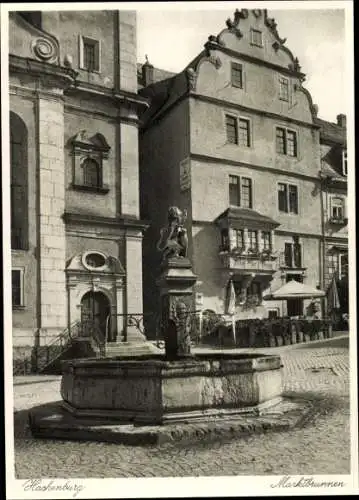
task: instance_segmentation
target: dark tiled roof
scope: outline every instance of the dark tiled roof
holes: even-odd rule
[[[334,143],[342,145],[346,144],[346,128],[341,127],[335,123],[329,122],[319,118],[315,118],[315,123],[320,126],[320,133],[321,141],[326,142]]]
[[[186,74],[182,72],[173,77],[150,85],[139,90],[140,95],[151,99],[151,105],[149,109],[145,114],[144,121],[147,122],[154,117],[159,111],[164,112],[168,109],[187,92],[188,87]]]
[[[156,83],[169,78],[173,77],[176,73],[154,67],[153,70],[153,83]],[[143,64],[139,63],[137,63],[138,84],[140,88],[143,88],[144,84],[142,76],[142,68]]]
[[[221,219],[226,218],[237,220],[250,221],[248,222],[254,221],[268,225],[277,226],[281,225],[273,219],[258,212],[254,210],[246,208],[234,207],[229,207],[221,214],[217,217],[217,221]]]

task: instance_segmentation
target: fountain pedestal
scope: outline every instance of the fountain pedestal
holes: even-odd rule
[[[168,260],[163,264],[161,274],[156,283],[160,289],[161,311],[161,326],[165,342],[166,358],[169,360],[179,359],[191,356],[191,342],[190,338],[191,318],[193,307],[193,288],[198,278],[193,273],[190,261],[186,258],[174,258]]]

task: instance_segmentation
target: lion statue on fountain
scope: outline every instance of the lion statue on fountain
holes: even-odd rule
[[[157,249],[162,252],[163,260],[167,260],[171,258],[183,258],[187,257],[188,242],[187,231],[184,226],[187,216],[187,210],[182,211],[177,207],[173,206],[168,209],[168,225],[160,230],[160,239],[157,244]]]

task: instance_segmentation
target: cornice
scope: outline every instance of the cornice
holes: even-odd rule
[[[304,180],[308,180],[320,183],[320,178],[318,177],[308,175],[299,173],[291,170],[283,170],[275,168],[268,167],[263,165],[252,164],[221,157],[215,157],[201,154],[191,153],[190,155],[190,159],[201,162],[208,163],[219,163],[228,165],[233,166],[237,166],[249,168],[253,170],[257,170],[264,171],[279,175],[288,176]]]
[[[65,111],[71,113],[83,116],[91,116],[106,120],[108,122],[115,123],[113,124],[119,123],[123,123],[131,125],[138,127],[139,125],[139,118],[134,118],[122,116],[116,116],[106,113],[106,112],[79,106],[67,103],[66,104],[66,100],[64,106]]]
[[[86,94],[92,97],[97,97],[106,98],[110,100],[118,106],[134,107],[140,115],[142,113],[150,106],[150,100],[135,93],[122,90],[116,90],[81,81],[77,81],[75,86],[69,89],[68,93],[74,94],[75,93],[79,93]]]
[[[83,214],[68,212],[63,213],[63,219],[66,224],[80,225],[84,225],[89,224],[93,226],[104,226],[117,228],[136,229],[145,230],[149,227],[149,223],[145,221],[129,216],[126,216],[114,218],[105,217]]]
[[[16,73],[29,74],[45,81],[48,85],[54,85],[60,88],[65,89],[74,84],[78,73],[71,68],[59,66],[42,61],[22,57],[11,54],[9,56],[9,68],[10,72]]]
[[[235,109],[248,113],[254,114],[267,117],[276,120],[285,121],[285,122],[317,130],[319,130],[320,126],[315,124],[296,119],[279,114],[245,106],[226,100],[200,94],[194,93],[190,93],[190,98],[196,99],[205,102],[216,105],[217,106]]]

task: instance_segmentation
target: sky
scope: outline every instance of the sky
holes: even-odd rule
[[[306,74],[306,81],[304,85],[310,92],[314,103],[319,106],[318,116],[329,121],[336,122],[336,116],[340,113],[347,113],[345,74],[346,69],[345,62],[345,13],[343,9],[297,10],[268,10],[268,15],[275,18],[280,38],[287,38],[286,45],[299,60],[302,72]],[[153,66],[170,71],[179,72],[201,51],[210,34],[216,35],[226,26],[225,22],[228,17],[233,18],[233,13],[236,7],[241,8],[243,3],[225,5],[227,2],[216,2],[221,10],[189,10],[173,10],[177,7],[172,5],[172,10],[159,9],[148,11],[143,7],[137,11],[137,37],[138,61],[144,63],[146,54]]]

